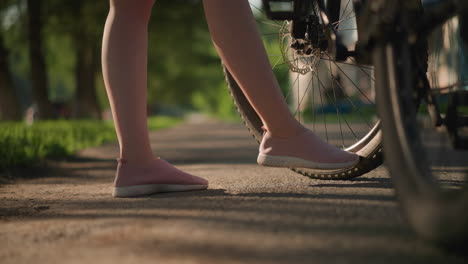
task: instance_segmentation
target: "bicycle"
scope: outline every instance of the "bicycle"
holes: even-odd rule
[[[399,0],[395,1],[385,0],[263,0],[264,11],[255,3],[251,3],[254,9],[265,13],[258,19],[261,30],[278,29],[280,54],[273,54],[281,59],[272,59],[272,67],[283,85],[294,89],[284,92],[294,114],[314,131],[328,140],[332,128],[338,131],[340,142],[332,142],[360,155],[362,159],[358,165],[347,169],[331,171],[321,171],[296,168],[291,169],[308,177],[323,179],[351,179],[374,169],[382,163],[382,141],[386,164],[391,176],[399,203],[408,222],[417,233],[427,239],[445,245],[461,245],[468,240],[468,190],[466,186],[468,140],[467,136],[468,116],[468,78],[466,73],[465,47],[468,43],[468,2],[461,0],[424,0]],[[225,68],[228,85],[240,114],[255,138],[259,141],[261,137],[261,122],[232,77]],[[301,104],[309,100],[320,107],[313,109]],[[361,87],[355,82],[364,78],[368,79]],[[332,118],[331,113],[336,116],[331,124],[326,122]],[[266,31],[265,38],[276,35]],[[267,48],[273,42],[265,41]],[[350,135],[354,138],[354,143],[348,139]],[[329,77],[329,82],[325,83],[324,77]],[[285,78],[292,74],[298,77]]]
[[[289,104],[296,117],[317,134],[320,135],[330,143],[337,143],[347,150],[358,154],[362,158],[358,164],[349,168],[337,170],[313,170],[301,168],[291,168],[296,172],[312,178],[336,180],[343,180],[357,177],[374,169],[382,164],[382,156],[380,123],[376,117],[376,110],[373,91],[374,79],[371,67],[358,65],[355,61],[350,62],[338,61],[324,57],[309,64],[309,59],[313,57],[314,48],[296,41],[300,38],[293,37],[291,33],[304,35],[308,24],[290,20],[290,14],[267,11],[268,17],[259,18],[258,24],[264,31],[263,37],[273,43],[277,42],[276,38],[280,37],[279,44],[281,51],[270,55],[272,67],[276,72]],[[236,106],[244,122],[256,140],[260,142],[262,135],[262,122],[227,69],[225,69],[226,80]],[[295,12],[304,12],[304,17],[307,12],[318,12],[320,7],[311,5],[314,1],[296,1],[304,4],[303,10],[295,10]],[[355,83],[350,76],[351,68],[355,68],[353,74],[359,74],[362,80],[367,79],[364,88]],[[320,24],[316,14],[315,19],[309,22],[310,26],[309,32],[316,32]],[[337,15],[338,19],[345,17],[352,17],[353,11],[351,6],[347,6],[341,15]],[[322,50],[327,48],[326,35],[316,39],[316,46],[322,45]],[[295,40],[296,51],[302,50],[302,54],[290,53],[289,48]],[[309,101],[322,106],[318,114],[311,110],[312,105]],[[332,133],[340,133],[340,142],[332,142]],[[264,12],[257,4],[251,1],[251,6],[259,12]],[[287,4],[294,1],[267,1],[267,3]],[[318,73],[314,68],[321,67],[325,74]],[[291,83],[286,80],[288,75],[291,75]],[[331,7],[334,1],[329,1]],[[318,89],[311,88],[318,85]],[[359,96],[364,100],[357,100]],[[299,60],[295,58],[306,58]]]

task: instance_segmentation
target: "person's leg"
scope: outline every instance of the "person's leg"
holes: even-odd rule
[[[204,0],[204,6],[206,17],[213,42],[221,58],[243,90],[262,120],[267,129],[275,135],[283,137],[294,135],[301,131],[302,127],[291,114],[279,89],[278,83],[271,70],[271,67],[258,32],[256,23],[247,0]]]
[[[222,60],[240,86],[247,98],[261,118],[267,131],[260,148],[260,153],[278,156],[292,156],[315,162],[341,164],[346,166],[357,161],[356,155],[338,149],[324,142],[314,134],[306,129],[294,118],[289,109],[280,90],[279,85],[271,69],[268,58],[256,26],[256,22],[247,0],[204,0],[204,6],[206,17],[213,42]],[[281,141],[288,138],[288,141]]]
[[[150,145],[147,127],[147,105],[146,101],[147,91],[147,26],[154,0],[140,0],[136,1],[120,0],[110,0],[111,7],[106,22],[103,39],[102,54],[102,67],[104,80],[120,145],[120,156],[130,162],[146,164],[151,162],[154,158]]]
[[[135,1],[123,0],[110,0],[110,9],[104,30],[102,52],[102,68],[106,89],[109,99],[120,146],[120,157],[116,175],[114,195],[122,197],[143,195],[163,191],[175,191],[199,189],[206,189],[207,181],[178,170],[166,162],[155,157],[151,149],[147,127],[147,38],[147,27],[154,0],[139,0]]]

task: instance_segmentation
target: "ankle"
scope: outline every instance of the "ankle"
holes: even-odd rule
[[[263,129],[265,133],[269,133],[271,137],[275,138],[286,139],[290,138],[295,137],[308,131],[309,130],[300,124],[297,124],[299,125],[286,129],[282,129],[270,130],[268,127],[264,126],[261,128]]]
[[[129,157],[121,155],[120,157],[116,159],[119,164],[125,164],[134,166],[143,167],[149,166],[154,163],[154,162],[157,158],[153,156],[147,157]]]

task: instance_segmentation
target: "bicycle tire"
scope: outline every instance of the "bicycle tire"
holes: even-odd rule
[[[370,126],[368,131],[352,145],[347,146],[346,150],[356,153],[361,157],[360,162],[354,166],[345,169],[335,170],[315,170],[299,168],[290,168],[294,171],[305,176],[316,179],[333,180],[348,180],[362,175],[376,168],[381,165],[383,161],[381,144],[382,138],[380,127],[380,122],[376,122],[374,125]],[[223,68],[227,84],[237,110],[244,122],[244,123],[256,141],[260,143],[262,136],[262,123],[259,117],[243,93],[241,89],[226,67],[223,64]]]
[[[314,179],[331,180],[347,180],[358,177],[376,168],[382,164],[382,149],[381,145],[382,139],[382,135],[379,122],[362,140],[353,145],[351,150],[361,156],[360,162],[356,165],[345,169],[335,170],[308,170],[300,168],[290,168],[295,172]],[[227,68],[223,64],[223,68],[230,93],[232,97],[237,110],[244,123],[255,140],[260,143],[262,136],[262,121],[249,102]]]
[[[378,109],[382,122],[383,140],[385,163],[390,173],[396,192],[397,198],[406,220],[417,234],[428,240],[444,246],[455,247],[465,246],[468,241],[468,191],[466,187],[453,190],[444,189],[439,183],[428,159],[429,154],[424,148],[418,120],[418,112],[414,102],[415,88],[414,70],[416,63],[414,48],[409,42],[406,33],[402,32],[398,39],[376,47],[373,52],[373,60],[375,65]],[[402,11],[395,27],[405,28],[406,13]]]

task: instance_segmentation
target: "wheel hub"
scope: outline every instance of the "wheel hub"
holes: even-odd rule
[[[320,25],[318,18],[314,16],[311,16],[308,21],[307,27],[303,38],[294,38],[291,33],[292,22],[286,20],[283,24],[280,31],[280,46],[283,59],[288,65],[291,71],[299,73],[304,75],[310,72],[315,72],[321,57],[322,53],[326,52],[328,48],[328,41],[325,35],[322,25]]]

